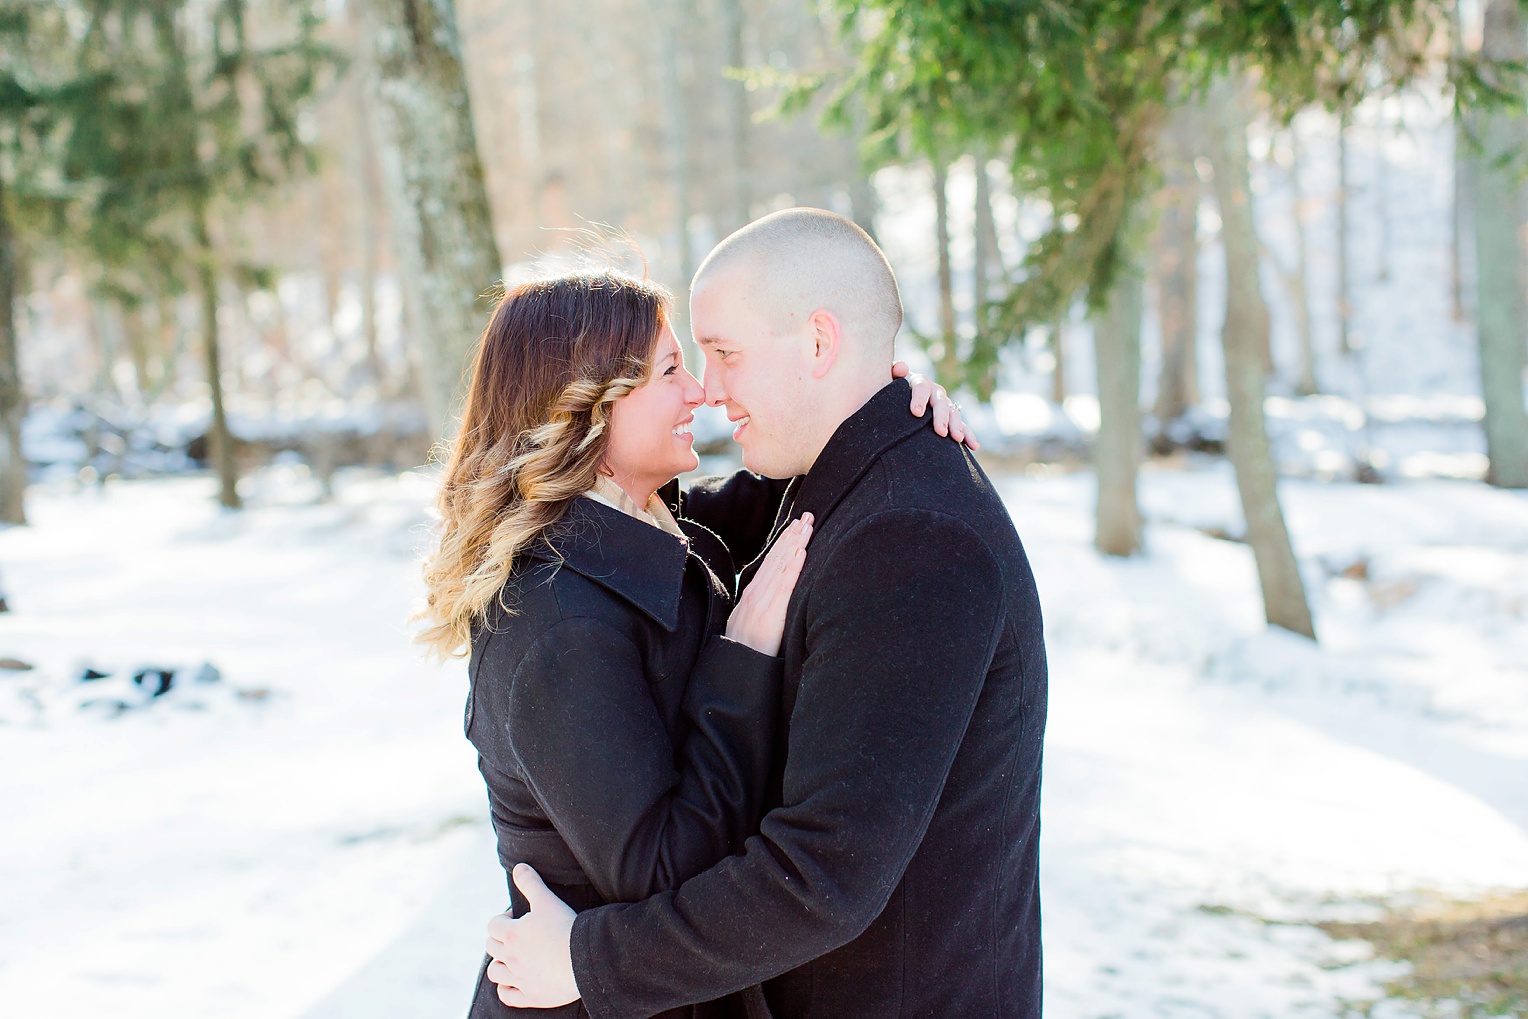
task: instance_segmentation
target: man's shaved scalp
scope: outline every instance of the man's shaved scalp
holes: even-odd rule
[[[809,315],[822,308],[837,315],[847,340],[861,354],[873,356],[878,362],[891,360],[895,336],[903,320],[898,285],[885,255],[868,234],[850,220],[829,211],[812,208],[792,208],[770,214],[739,229],[719,243],[696,271],[694,287],[725,271],[746,273],[757,307],[768,310],[778,332],[799,328]]]

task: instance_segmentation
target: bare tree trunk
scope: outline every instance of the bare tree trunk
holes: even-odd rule
[[[386,388],[385,372],[382,363],[377,325],[376,292],[378,253],[378,233],[373,215],[364,214],[361,234],[361,258],[359,278],[361,318],[361,330],[364,342],[367,367],[380,392]],[[363,190],[363,208],[376,210],[376,192],[371,181]]]
[[[636,185],[636,166],[629,164],[623,149],[621,132],[628,121],[625,109],[616,103],[595,103],[598,119],[598,157],[606,218],[613,224],[627,221],[629,202],[643,202],[642,188]],[[623,49],[612,32],[604,30],[597,23],[597,9],[591,8],[587,29],[592,37],[591,58],[597,95],[614,95],[624,84],[624,76],[618,76],[614,65]]]
[[[525,13],[530,20],[528,38],[519,40],[524,47],[514,56],[515,74],[515,101],[517,113],[518,137],[521,149],[520,155],[533,192],[539,200],[547,175],[543,157],[541,105],[541,94],[537,73],[537,54],[534,45],[538,31],[536,6],[528,6]],[[534,213],[539,221],[540,213],[539,207]]]
[[[1141,252],[1132,250],[1125,254],[1103,311],[1095,315],[1093,329],[1100,424],[1093,452],[1097,483],[1095,547],[1103,553],[1118,556],[1131,556],[1140,550],[1142,525],[1137,495],[1137,480],[1144,449],[1140,401],[1142,320],[1144,313],[1144,276]],[[1126,241],[1133,247],[1140,243],[1133,237]],[[1133,232],[1131,222],[1126,223],[1127,236]]]
[[[450,432],[474,344],[486,322],[490,303],[483,297],[502,274],[470,108],[453,0],[367,0],[364,10],[378,77],[383,146],[395,152],[389,186],[392,218],[402,241],[398,251],[402,274],[417,296],[418,331],[414,334],[425,376],[425,396],[439,434]]]
[[[332,239],[343,236],[343,220],[332,207],[326,211],[325,221],[319,228],[323,237],[330,241],[317,252],[323,304],[323,326],[330,339],[330,349],[339,347],[341,342],[336,323],[338,315],[343,279],[340,252],[333,250],[340,245],[333,244]]]
[[[4,190],[4,180],[0,177],[0,523],[25,524],[24,494],[27,480],[26,465],[21,446],[21,426],[25,411],[24,391],[21,383],[15,315],[19,263]]]
[[[204,198],[198,198],[193,211],[195,238],[198,248],[199,262],[197,270],[205,364],[212,405],[212,415],[209,433],[209,450],[219,481],[219,501],[223,506],[235,509],[240,507],[241,501],[237,491],[237,477],[232,439],[225,414],[221,356],[219,339],[217,282]]]
[[[1314,638],[1314,626],[1278,498],[1277,477],[1266,429],[1263,406],[1266,372],[1261,353],[1269,336],[1269,313],[1260,288],[1258,266],[1260,246],[1255,232],[1246,141],[1245,93],[1239,78],[1222,78],[1210,88],[1207,99],[1207,146],[1214,169],[1214,188],[1223,223],[1222,234],[1226,262],[1227,306],[1222,336],[1230,413],[1228,449],[1236,474],[1249,542],[1254,552],[1268,623]]]
[[[728,134],[731,178],[729,219],[721,233],[726,234],[749,222],[752,202],[749,145],[751,115],[746,87],[742,81],[728,77],[722,85],[726,89]],[[726,50],[725,60],[728,68],[739,69],[746,67],[743,40],[744,16],[742,0],[721,0],[720,5]]]
[[[1453,132],[1453,174],[1450,213],[1450,284],[1451,314],[1454,322],[1462,322],[1466,318],[1462,264],[1464,242],[1463,235],[1469,186],[1469,160],[1466,154],[1465,135],[1461,118],[1455,117],[1452,122]],[[1451,54],[1456,61],[1464,56],[1463,28],[1459,1],[1455,0],[1451,6],[1450,45]]]
[[[1385,282],[1391,278],[1391,253],[1393,242],[1393,235],[1390,208],[1390,189],[1391,167],[1385,145],[1385,123],[1382,106],[1376,110],[1377,157],[1376,184],[1379,226],[1377,259],[1378,265],[1376,276],[1378,281]]]
[[[1160,431],[1198,402],[1197,341],[1197,212],[1201,188],[1193,164],[1196,152],[1191,108],[1181,107],[1174,112],[1161,136],[1163,186],[1157,245],[1158,307],[1162,348],[1159,382],[1154,413]]]
[[[879,199],[872,179],[856,164],[849,169],[849,177],[848,188],[852,213],[850,218],[871,237],[879,242],[874,220],[879,210]]]
[[[139,382],[139,389],[145,402],[152,403],[165,391],[172,379],[176,345],[173,338],[173,323],[166,321],[165,299],[154,301],[143,301],[125,312],[127,335],[135,358],[141,357],[143,367]]]
[[[1290,183],[1293,202],[1293,220],[1296,242],[1296,264],[1291,295],[1296,305],[1296,313],[1301,352],[1300,374],[1296,391],[1302,395],[1312,395],[1320,391],[1315,372],[1315,355],[1308,292],[1308,248],[1306,234],[1306,200],[1303,192],[1300,173],[1303,154],[1297,125],[1290,123],[1291,156]]]
[[[848,193],[851,219],[879,244],[875,220],[881,205],[872,179],[860,155],[858,145],[850,139],[845,144],[830,147],[824,150],[824,156],[832,152],[831,166],[826,175],[843,183]],[[800,19],[794,33],[807,52],[827,53],[837,52],[840,42],[826,18],[821,17],[815,5],[795,5],[792,19]],[[850,115],[852,125],[847,133],[851,139],[864,138],[869,128],[864,108],[856,106]],[[781,8],[776,4],[771,13],[778,17]],[[791,190],[799,194],[798,185]]]
[[[249,322],[243,300],[244,295],[241,290],[239,303],[224,305],[219,298],[219,305],[225,316],[231,318],[233,327],[231,332],[220,325],[219,335],[224,365],[232,379],[231,389],[235,394],[247,391],[246,376],[247,350],[250,337]],[[215,289],[215,293],[220,293],[220,289]]]
[[[979,337],[984,331],[984,316],[989,286],[989,261],[991,249],[987,241],[987,222],[991,220],[990,183],[987,177],[984,158],[978,153],[973,159],[975,190],[973,216],[973,243],[972,305],[976,332]]]
[[[156,356],[160,360],[156,373],[154,394],[156,398],[174,384],[177,376],[178,366],[185,349],[185,333],[179,317],[179,301],[173,297],[161,297],[155,301],[155,315],[158,335]]]
[[[153,388],[148,333],[141,304],[129,304],[123,303],[120,310],[126,349],[133,368],[135,385],[139,399],[145,402],[150,400]]]
[[[935,162],[933,183],[936,212],[936,239],[940,309],[939,320],[941,352],[937,365],[938,380],[951,391],[957,388],[961,372],[957,335],[949,245],[947,182],[947,166],[940,162]]]
[[[1453,189],[1451,205],[1451,243],[1449,276],[1451,318],[1456,322],[1463,322],[1469,316],[1465,305],[1465,285],[1463,273],[1463,258],[1466,242],[1465,231],[1470,217],[1473,189],[1471,160],[1467,151],[1468,143],[1461,118],[1455,117],[1453,123],[1454,136]]]
[[[195,246],[195,272],[204,363],[212,410],[208,436],[209,454],[219,480],[219,502],[230,509],[240,507],[233,447],[225,412],[218,316],[217,274],[214,249],[208,223],[209,187],[203,173],[194,132],[189,132],[179,140],[180,150],[175,154],[178,165],[195,169],[191,207],[192,240]],[[191,111],[193,91],[185,52],[171,9],[156,6],[153,15],[154,26],[163,52],[169,55],[182,82],[183,109],[175,112],[183,115]]]
[[[992,186],[987,166],[988,160],[984,149],[978,148],[973,157],[975,175],[973,297],[974,337],[966,372],[967,380],[979,400],[989,403],[997,387],[1001,365],[1000,354],[1003,339],[994,328],[989,316],[988,302],[991,298],[993,276],[1004,274],[992,206]]]
[[[682,51],[686,25],[685,12],[679,8],[683,0],[652,0],[660,12],[655,21],[659,34],[662,91],[667,135],[667,154],[671,160],[669,178],[672,207],[671,228],[677,238],[677,275],[687,287],[696,266],[689,225],[692,212],[689,113],[681,71]],[[701,362],[688,328],[687,303],[680,301],[675,306],[675,329],[686,349],[686,359],[697,364]]]
[[[1338,157],[1339,179],[1336,206],[1337,230],[1339,343],[1341,352],[1345,355],[1353,353],[1350,331],[1352,305],[1351,300],[1348,215],[1349,193],[1348,165],[1349,161],[1348,136],[1351,120],[1351,112],[1345,107],[1339,116]]]
[[[119,398],[114,371],[117,353],[113,325],[108,319],[104,299],[91,296],[88,300],[88,314],[89,331],[96,356],[94,394],[98,399],[97,411],[101,411]]]
[[[991,283],[994,275],[1001,275],[1003,270],[992,203],[992,184],[987,168],[988,159],[985,150],[978,149],[974,156],[976,189],[974,222],[975,282],[974,303],[977,310],[979,328],[984,330],[985,322],[983,310],[991,295]]]
[[[1059,315],[1052,326],[1048,339],[1053,359],[1053,367],[1051,381],[1051,401],[1058,407],[1064,403],[1066,395],[1065,370],[1065,354],[1064,315]]]
[[[376,286],[380,238],[377,222],[381,214],[376,143],[372,127],[375,115],[369,96],[370,58],[368,53],[364,58],[369,71],[353,84],[353,111],[356,127],[353,147],[353,170],[358,190],[360,265],[359,277],[361,324],[367,367],[380,392],[386,388],[379,347],[376,314]]]
[[[1528,417],[1524,405],[1524,370],[1528,355],[1528,304],[1526,300],[1522,231],[1525,213],[1522,185],[1511,166],[1499,165],[1528,141],[1528,117],[1509,111],[1489,111],[1479,114],[1482,152],[1474,169],[1477,300],[1477,326],[1485,417],[1484,426],[1489,464],[1486,481],[1505,488],[1528,488]],[[1528,60],[1528,36],[1517,0],[1492,0],[1485,9],[1482,56],[1488,65]]]

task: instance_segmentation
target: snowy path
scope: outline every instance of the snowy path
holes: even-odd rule
[[[0,616],[0,652],[37,663],[34,673],[0,673],[0,1014],[21,1019],[82,1016],[319,1019],[462,1016],[477,962],[483,921],[504,899],[471,750],[460,736],[461,668],[424,665],[405,637],[427,492],[421,478],[342,477],[335,503],[309,506],[310,486],[295,472],[260,475],[253,509],[232,518],[216,513],[203,479],[123,483],[100,494],[34,489],[32,528],[0,532],[0,569],[15,612]],[[1369,996],[1386,970],[1375,964],[1331,967],[1355,953],[1305,925],[1261,922],[1353,913],[1367,895],[1528,885],[1528,499],[1461,482],[1376,487],[1289,485],[1286,502],[1325,643],[1320,649],[1261,630],[1249,550],[1194,528],[1239,529],[1230,477],[1216,466],[1145,476],[1150,555],[1132,562],[1106,562],[1089,550],[1091,479],[1085,475],[1000,481],[1039,575],[1053,663],[1044,845],[1048,1013],[1052,1016],[1333,1016],[1341,999]],[[148,708],[120,714],[76,708],[85,687],[65,680],[83,660],[107,667],[157,660],[194,665],[207,659],[224,671],[223,683],[177,690]]]

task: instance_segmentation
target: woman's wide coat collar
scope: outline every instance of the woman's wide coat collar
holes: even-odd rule
[[[690,539],[678,537],[591,498],[575,497],[560,521],[549,529],[542,541],[535,542],[525,551],[528,556],[572,570],[626,600],[671,633],[677,627],[682,587]],[[681,530],[693,526],[687,521],[680,521]]]

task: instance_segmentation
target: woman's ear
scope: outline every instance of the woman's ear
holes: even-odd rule
[[[840,322],[832,312],[825,309],[817,309],[807,319],[808,335],[813,343],[812,368],[811,373],[814,378],[821,379],[826,375],[836,361],[842,349],[842,331]]]

